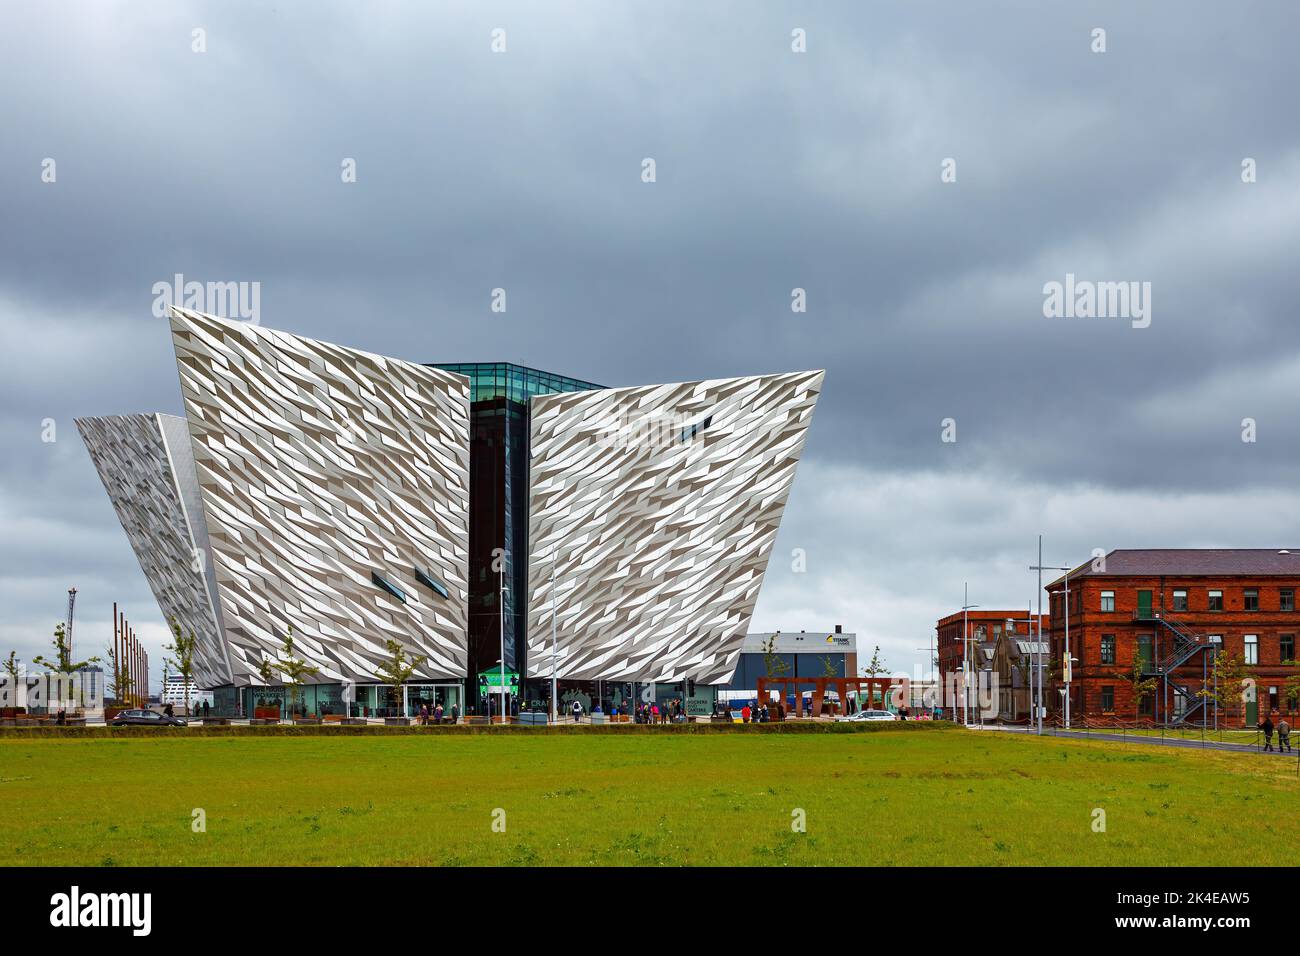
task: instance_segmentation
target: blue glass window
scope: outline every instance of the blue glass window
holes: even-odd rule
[[[406,596],[403,590],[376,572],[372,571],[372,582],[396,598],[403,603],[406,603]]]
[[[433,578],[422,569],[416,568],[414,572],[416,579],[422,584],[428,587],[445,599],[449,598],[449,590],[440,582]]]

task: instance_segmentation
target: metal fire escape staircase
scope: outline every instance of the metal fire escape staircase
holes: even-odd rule
[[[1176,725],[1184,724],[1199,714],[1204,714],[1207,703],[1207,699],[1182,680],[1175,677],[1175,673],[1178,668],[1192,661],[1195,656],[1212,650],[1214,646],[1183,626],[1164,617],[1160,611],[1141,609],[1134,614],[1135,621],[1158,623],[1171,635],[1173,642],[1172,649],[1160,659],[1153,658],[1144,660],[1143,675],[1161,679],[1182,703],[1181,711],[1170,722]]]

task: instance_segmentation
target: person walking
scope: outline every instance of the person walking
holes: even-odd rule
[[[1279,721],[1276,728],[1278,736],[1278,752],[1293,752],[1289,741],[1291,728],[1285,717],[1282,717]]]
[[[582,712],[582,704],[576,699],[575,699],[572,706],[572,710],[574,722],[578,724],[581,720]]]
[[[1263,731],[1265,738],[1265,746],[1264,751],[1267,752],[1273,751],[1272,740],[1274,729],[1274,725],[1269,715],[1266,715],[1265,720],[1257,725],[1259,729]]]

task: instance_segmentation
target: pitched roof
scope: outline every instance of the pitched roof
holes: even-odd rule
[[[1115,549],[1104,557],[1104,571],[1094,570],[1090,560],[1069,573],[1069,578],[1125,576],[1196,576],[1217,575],[1300,576],[1300,549]],[[1048,588],[1057,587],[1064,580],[1064,576],[1048,584]]]

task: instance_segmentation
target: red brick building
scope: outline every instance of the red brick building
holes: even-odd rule
[[[990,666],[992,659],[992,648],[1003,635],[1009,621],[1014,621],[1014,633],[1027,635],[1030,625],[1025,621],[1036,620],[1035,616],[1025,609],[1005,610],[974,609],[966,612],[967,630],[972,641],[990,652],[979,664],[981,668]],[[963,614],[960,610],[939,620],[936,626],[938,663],[941,685],[947,687],[950,683],[949,677],[963,665],[966,645],[963,636]],[[1045,638],[1049,629],[1048,614],[1042,615],[1042,628]],[[1034,624],[1035,638],[1038,630]]]
[[[1221,647],[1225,654],[1243,659],[1255,684],[1256,700],[1219,714],[1220,725],[1252,725],[1266,714],[1295,716],[1296,702],[1287,691],[1287,679],[1297,675],[1295,648],[1300,622],[1296,599],[1300,586],[1300,550],[1256,549],[1156,549],[1116,550],[1069,573],[1069,653],[1074,660],[1071,683],[1071,718],[1105,717],[1197,724],[1214,721],[1214,706],[1197,693],[1214,682],[1214,653]],[[1065,576],[1048,585],[1053,684],[1049,707],[1056,712],[1063,710],[1062,671],[1065,642]],[[1157,681],[1153,691],[1137,701],[1131,678],[1135,654],[1143,659],[1143,677]]]

